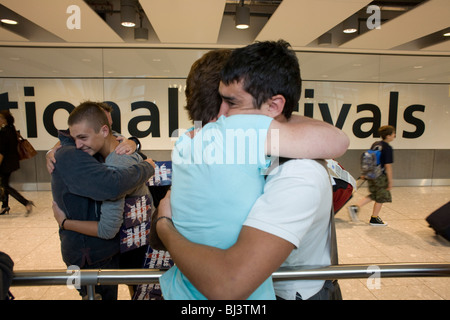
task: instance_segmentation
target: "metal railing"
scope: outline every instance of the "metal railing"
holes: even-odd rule
[[[434,263],[408,264],[370,264],[339,265],[307,269],[303,268],[282,268],[272,274],[273,281],[298,280],[324,280],[368,278],[372,277],[381,278],[404,277],[450,277],[450,264],[442,263]],[[154,283],[158,283],[160,276],[165,272],[153,269],[113,270],[92,270],[82,269],[80,270],[48,271],[22,271],[14,272],[14,276],[12,286],[34,286],[67,285],[77,277],[78,285],[88,287],[88,297],[91,301],[94,297],[94,285],[115,285],[122,284],[133,285]]]

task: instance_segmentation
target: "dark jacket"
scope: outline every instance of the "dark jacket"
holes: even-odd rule
[[[5,127],[1,128],[0,133],[0,152],[3,156],[3,160],[0,166],[0,173],[10,173],[19,169],[20,168],[19,161],[19,157],[17,149],[17,145],[18,143],[16,130],[13,125],[6,125]]]
[[[124,169],[112,169],[99,162],[95,158],[80,150],[76,149],[74,142],[66,132],[60,132],[59,136],[62,146],[55,154],[56,162],[55,169],[52,174],[52,189],[53,199],[66,214],[69,219],[96,221],[100,220],[100,211],[101,201],[117,198],[123,196],[137,185],[144,183],[154,174],[154,169],[149,163],[143,162]],[[108,259],[119,252],[119,238],[106,240],[81,234],[74,231],[60,230],[61,250],[64,262],[68,265],[76,265],[83,269],[88,265]]]

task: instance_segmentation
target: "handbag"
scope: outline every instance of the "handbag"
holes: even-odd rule
[[[32,157],[36,156],[37,152],[28,140],[23,138],[20,133],[21,132],[17,131],[18,144],[17,147],[19,156],[19,160],[23,160],[32,158]]]

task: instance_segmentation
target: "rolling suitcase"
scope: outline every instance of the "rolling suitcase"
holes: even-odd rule
[[[429,215],[426,219],[430,226],[430,227],[434,229],[436,233],[442,236],[446,239],[450,241],[450,201],[448,203],[439,208]]]

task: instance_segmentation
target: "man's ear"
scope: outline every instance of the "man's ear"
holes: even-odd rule
[[[109,127],[107,125],[103,125],[100,130],[102,134],[105,138],[109,135],[110,131]]]
[[[286,102],[285,97],[282,95],[279,94],[274,96],[269,100],[269,107],[268,109],[270,116],[271,117],[275,118],[276,117],[282,113]]]

